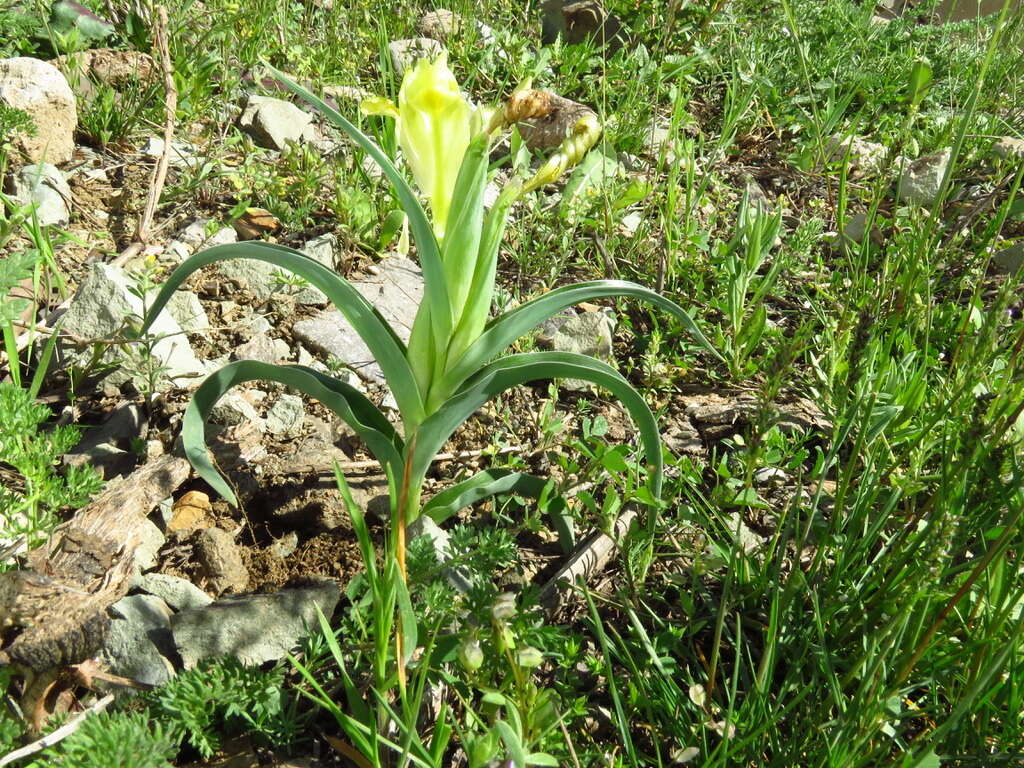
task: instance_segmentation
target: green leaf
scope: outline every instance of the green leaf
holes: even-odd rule
[[[484,403],[509,388],[535,380],[557,378],[578,378],[604,387],[617,397],[636,423],[647,459],[653,466],[652,488],[655,496],[660,497],[663,464],[659,431],[653,415],[642,397],[621,374],[597,359],[579,354],[559,352],[537,352],[507,356],[487,365],[420,425],[414,450],[412,476],[418,479],[424,476],[433,458],[455,430]]]
[[[535,476],[506,469],[486,469],[440,492],[430,499],[422,508],[422,514],[430,516],[434,521],[440,524],[456,514],[462,509],[489,497],[502,493],[513,493],[528,497],[538,498],[547,484],[546,480]]]
[[[557,768],[560,764],[557,758],[547,753],[535,752],[526,756],[526,765],[551,766]]]
[[[508,750],[513,763],[517,766],[527,766],[527,758],[524,746],[520,737],[506,721],[500,719],[495,722],[494,726],[501,736],[503,742]]]
[[[282,246],[256,242],[247,242],[213,247],[191,256],[172,272],[153,303],[143,324],[140,334],[145,333],[176,290],[191,274],[203,267],[223,260],[247,258],[268,262],[294,273],[322,291],[345,317],[367,345],[384,374],[406,422],[418,422],[423,416],[423,401],[412,371],[406,358],[405,346],[375,308],[346,280],[330,269],[298,251]]]
[[[927,92],[933,80],[933,72],[931,67],[928,62],[922,59],[918,59],[914,63],[911,68],[908,79],[908,85],[905,100],[911,104],[915,108],[920,104]]]
[[[90,10],[79,3],[72,0],[58,0],[51,6],[51,16],[49,22],[53,31],[63,37],[76,30],[82,43],[87,43],[82,47],[89,47],[88,44],[99,42],[112,35],[115,31],[115,27],[95,14]]]
[[[402,631],[402,650],[403,660],[406,665],[412,658],[416,650],[418,641],[418,628],[416,615],[413,609],[407,585],[397,570],[397,561],[393,561],[395,572],[393,576]]]
[[[498,356],[513,342],[559,312],[581,302],[610,297],[626,297],[642,299],[668,312],[681,321],[693,338],[717,359],[723,359],[687,312],[674,302],[647,288],[628,281],[598,280],[559,288],[529,301],[491,321],[480,336],[459,359],[450,366],[440,391],[452,393],[470,376],[477,372],[484,363]]]
[[[233,505],[237,505],[237,499],[210,459],[205,442],[205,421],[220,398],[232,387],[248,381],[259,380],[276,381],[317,399],[336,413],[357,432],[380,462],[387,473],[393,499],[395,478],[400,476],[402,469],[402,442],[382,413],[359,391],[344,383],[302,366],[280,366],[252,360],[244,360],[228,364],[208,377],[196,390],[186,410],[182,430],[182,437],[186,455],[199,475],[218,493]]]
[[[268,72],[289,90],[319,111],[332,123],[343,130],[350,138],[372,157],[392,184],[401,205],[407,214],[424,276],[425,286],[425,300],[430,303],[432,320],[435,324],[435,334],[437,338],[449,338],[452,330],[450,311],[444,311],[450,306],[443,266],[437,241],[425,212],[412,188],[379,146],[337,111],[310,92],[267,63]]]
[[[488,163],[488,135],[481,134],[472,140],[466,150],[453,192],[452,199],[441,256],[448,288],[454,328],[460,323],[469,294],[480,245],[484,218],[483,199]],[[447,343],[448,337],[442,340]]]

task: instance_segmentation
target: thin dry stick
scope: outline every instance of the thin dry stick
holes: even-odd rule
[[[157,22],[155,30],[155,40],[159,53],[165,88],[165,106],[164,147],[153,174],[146,205],[137,227],[134,237],[140,243],[144,244],[148,241],[149,231],[166,179],[175,128],[177,100],[178,93],[174,83],[172,62],[169,50],[168,33],[169,24],[166,8],[162,5],[157,7]]]
[[[58,743],[76,731],[90,714],[101,712],[114,701],[114,694],[107,694],[84,710],[76,714],[64,725],[50,733],[27,745],[15,750],[0,758],[0,767],[5,766],[43,750]]]

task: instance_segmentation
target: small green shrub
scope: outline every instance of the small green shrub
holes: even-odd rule
[[[101,479],[91,467],[70,467],[62,476],[54,469],[59,457],[77,444],[80,430],[72,425],[58,426],[48,430],[43,429],[51,414],[45,406],[35,403],[29,393],[10,382],[0,382],[0,501],[0,526],[4,539],[25,535],[30,546],[44,539],[58,522],[57,513],[61,508],[81,506],[100,489]]]
[[[130,766],[134,768],[169,768],[178,751],[177,741],[170,729],[153,722],[143,713],[108,713],[104,712],[87,718],[78,730],[59,744],[43,752],[41,759],[31,764],[30,768],[108,768],[115,766]]]

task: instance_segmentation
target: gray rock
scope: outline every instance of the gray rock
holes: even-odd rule
[[[569,352],[597,357],[607,360],[611,358],[612,344],[612,335],[615,325],[615,319],[603,310],[583,312],[567,320],[555,332],[552,338],[552,346],[555,351]]]
[[[218,594],[225,592],[242,592],[249,586],[249,575],[242,559],[240,551],[231,534],[219,528],[207,528],[197,533],[195,543],[195,558],[199,566],[200,572],[210,590]]]
[[[132,595],[121,599],[110,607],[112,618],[110,629],[99,657],[106,662],[113,673],[148,685],[159,685],[168,681],[174,674],[174,667],[163,653],[174,653],[169,630],[171,614],[169,607],[158,597],[150,595]]]
[[[614,317],[609,313],[600,310],[580,313],[566,322],[553,334],[552,347],[555,351],[570,352],[599,358],[607,362],[612,362],[612,336],[615,325]],[[585,391],[592,387],[591,383],[583,380],[570,378],[562,381],[562,387],[575,391]]]
[[[888,151],[883,145],[867,141],[857,136],[845,136],[841,134],[834,134],[828,141],[826,148],[826,156],[830,161],[845,162],[847,155],[852,178],[861,178],[877,174],[882,171],[888,155]]]
[[[429,539],[438,563],[442,564],[446,563],[451,559],[450,548],[450,534],[442,528],[429,516],[424,515],[418,518],[408,526],[408,536],[410,541],[423,537]],[[457,568],[448,568],[445,573],[450,584],[456,589],[462,592],[467,592],[473,587],[466,575]]]
[[[116,339],[130,321],[138,322],[145,312],[142,300],[131,291],[132,280],[121,268],[97,261],[91,268],[63,317],[62,332],[87,339]],[[206,368],[196,356],[180,326],[166,309],[156,319],[149,331],[149,336],[159,339],[152,345],[151,354],[166,368],[160,386],[167,383],[185,385],[195,382],[196,377],[205,375]],[[110,348],[104,355],[105,360],[122,359],[120,374],[127,378],[131,369],[141,369],[143,361],[138,343],[120,349]],[[91,354],[90,350],[79,351],[66,341],[59,349],[65,363],[85,363]],[[145,386],[145,381],[141,379],[137,386]]]
[[[165,543],[166,538],[157,525],[147,519],[140,526],[140,539],[134,553],[134,565],[139,571],[144,572],[156,566],[159,552]]]
[[[465,24],[459,15],[447,9],[439,8],[438,9],[426,12],[420,19],[417,25],[417,30],[422,37],[431,38],[443,43],[460,32]]]
[[[1017,274],[1024,266],[1024,241],[1022,241],[993,255],[993,263],[998,271],[1005,274],[1012,275]]]
[[[428,37],[419,37],[392,41],[388,45],[391,61],[396,77],[401,78],[407,69],[413,66],[418,59],[425,58],[437,58],[445,50],[439,41]]]
[[[290,531],[279,538],[274,539],[273,543],[267,549],[274,555],[282,559],[285,559],[295,552],[298,547],[298,534],[294,531]]]
[[[205,334],[210,329],[210,323],[200,300],[196,294],[190,291],[178,290],[171,297],[166,306],[166,310],[178,323],[181,328],[188,332],[196,332]]]
[[[14,136],[12,142],[15,152],[31,163],[47,162],[60,165],[70,160],[75,150],[74,134],[77,124],[77,109],[75,97],[64,75],[50,63],[27,57],[0,59],[0,103],[27,113],[35,128],[34,135],[19,133]]]
[[[195,148],[183,142],[177,141],[172,141],[171,150],[169,154],[169,165],[173,167],[198,167],[204,160],[195,156]],[[156,159],[162,156],[165,149],[165,143],[163,138],[154,136],[148,138],[140,151],[144,156]]]
[[[1024,159],[1024,139],[1008,137],[1002,137],[995,142],[992,147],[993,153],[1004,159]]]
[[[357,290],[376,307],[404,341],[408,340],[414,318],[423,294],[423,282],[421,270],[410,260],[395,256],[388,256],[377,265],[378,274],[353,283]],[[384,377],[368,348],[341,313],[337,311],[327,311],[313,318],[296,322],[292,330],[295,337],[317,351],[335,358],[352,368],[364,381],[383,382]]]
[[[231,355],[234,360],[255,360],[273,364],[280,362],[279,349],[275,341],[264,333],[257,333],[248,341],[234,349]]]
[[[302,398],[288,394],[282,394],[267,413],[266,424],[268,432],[280,438],[288,438],[295,437],[301,432],[305,415]]]
[[[114,477],[125,475],[133,469],[137,462],[137,455],[129,452],[109,442],[103,442],[76,447],[74,451],[64,456],[63,460],[64,466],[83,466],[87,465],[99,471],[104,480],[108,480]]]
[[[234,281],[251,292],[261,301],[266,301],[280,294],[291,294],[299,304],[314,306],[325,306],[328,302],[327,297],[318,289],[303,282],[299,284],[289,284],[293,273],[267,262],[243,258],[220,262],[215,267],[223,276]]]
[[[12,187],[12,197],[22,205],[35,205],[35,213],[41,226],[66,226],[70,220],[70,212],[71,190],[63,175],[54,165],[45,163],[25,166],[15,175]]]
[[[924,206],[932,205],[937,201],[943,178],[948,168],[951,157],[951,150],[947,148],[935,153],[929,154],[911,162],[905,167],[899,180],[897,193],[900,200]]]
[[[325,580],[308,586],[282,590],[273,594],[224,598],[204,608],[182,611],[172,618],[171,627],[175,644],[186,669],[194,667],[203,659],[232,655],[249,666],[279,659],[294,649],[310,629],[318,627],[317,608],[327,617],[331,616],[340,597],[340,590],[334,582]]]
[[[842,234],[835,237],[833,245],[838,248],[845,246],[860,245],[867,234],[867,214],[862,212],[853,215],[844,228]],[[879,228],[887,223],[886,219],[880,215],[876,215],[874,225],[871,230],[870,237],[872,244],[878,246],[882,245],[885,239]]]
[[[290,102],[277,98],[249,95],[239,121],[239,126],[252,137],[258,146],[275,150],[284,150],[289,142],[300,142],[312,140],[314,136],[312,116]]]
[[[259,424],[262,432],[263,419],[259,415],[252,403],[237,390],[231,390],[224,395],[212,409],[210,419],[214,423],[226,426],[235,426],[245,423],[254,423]]]
[[[176,611],[201,608],[213,602],[211,597],[187,580],[167,574],[154,572],[143,575],[134,586],[143,591],[158,597]]]

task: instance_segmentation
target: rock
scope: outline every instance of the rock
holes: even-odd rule
[[[423,58],[435,59],[443,53],[444,49],[439,41],[428,37],[419,37],[392,41],[388,45],[392,66],[396,77],[401,79],[407,68],[411,68],[417,60]]]
[[[63,72],[72,86],[88,91],[94,88],[94,83],[101,83],[117,89],[139,84],[144,85],[156,82],[159,73],[155,62],[149,54],[143,52],[105,48],[92,48],[57,57],[50,62]]]
[[[282,99],[253,95],[249,95],[239,120],[239,125],[243,131],[250,135],[258,146],[279,151],[285,149],[289,142],[300,143],[314,139],[313,116],[291,103]]]
[[[420,19],[417,25],[417,30],[422,37],[436,40],[443,43],[460,32],[464,25],[460,16],[449,10],[440,8],[425,13]]]
[[[1024,240],[997,253],[993,257],[992,261],[998,271],[1004,274],[1013,275],[1019,273],[1024,266]]]
[[[338,102],[348,101],[354,102],[357,107],[359,102],[372,95],[370,91],[355,86],[344,84],[341,85],[336,84],[323,86],[324,95]]]
[[[176,235],[175,242],[181,243],[187,250],[187,256],[197,251],[217,245],[231,244],[237,242],[237,235],[232,227],[219,227],[211,236],[207,234],[211,219],[199,219],[192,222]]]
[[[174,641],[186,669],[196,666],[201,660],[227,655],[234,656],[247,665],[256,665],[279,659],[294,649],[310,628],[318,627],[317,608],[330,619],[340,597],[340,590],[333,581],[324,580],[307,586],[280,590],[273,594],[223,598],[204,608],[185,610],[172,617],[171,626]]]
[[[575,353],[599,358],[607,362],[612,362],[612,335],[615,325],[615,321],[612,315],[600,310],[582,312],[567,321],[554,333],[551,344],[555,351]],[[561,385],[565,388],[574,391],[586,391],[593,386],[590,382],[578,379],[569,378],[562,381]]]
[[[235,426],[245,423],[259,424],[260,431],[263,431],[263,420],[259,415],[252,403],[238,390],[231,390],[224,395],[212,409],[209,421],[226,426]]]
[[[140,526],[140,534],[139,543],[134,552],[134,565],[141,573],[156,567],[159,551],[166,542],[166,537],[154,523],[147,519]]]
[[[0,102],[11,108],[22,110],[29,116],[35,128],[34,135],[20,133],[14,136],[12,143],[14,150],[30,163],[48,162],[57,165],[69,161],[74,151],[74,134],[77,124],[77,110],[75,97],[64,75],[51,64],[27,56],[0,60]]]
[[[529,150],[542,150],[558,147],[581,118],[588,115],[596,116],[595,112],[587,106],[562,97],[550,92],[553,107],[547,116],[535,118],[518,123],[519,130]]]
[[[328,303],[327,297],[320,290],[301,281],[300,284],[288,284],[293,276],[289,271],[267,262],[243,258],[219,262],[216,266],[219,273],[225,277],[236,282],[251,292],[262,302],[281,294],[289,294],[294,296],[296,302],[303,305],[322,306]],[[322,247],[317,249],[317,253],[323,254]],[[235,230],[230,230],[235,237]]]
[[[438,564],[445,564],[451,559],[450,548],[450,534],[442,528],[429,516],[423,515],[410,524],[407,531],[410,542],[421,537],[425,537],[429,540]],[[454,567],[445,569],[447,578],[452,587],[461,592],[466,593],[470,591],[472,586],[468,577],[460,568]]]
[[[611,358],[612,344],[612,335],[615,325],[613,317],[601,310],[582,312],[567,320],[554,333],[551,344],[555,351],[576,353],[606,359]]]
[[[840,248],[846,246],[861,245],[867,233],[867,213],[862,212],[853,215],[846,224],[841,235],[837,235],[833,241],[833,247]],[[880,246],[884,243],[884,236],[880,228],[888,223],[882,215],[876,214],[875,221],[870,233],[870,238],[873,245]]]
[[[903,170],[899,180],[897,193],[900,200],[924,206],[932,205],[937,201],[943,178],[948,168],[952,152],[947,148],[938,152],[927,155],[910,162]]]
[[[113,411],[103,424],[84,433],[84,437],[67,456],[66,459],[87,451],[96,446],[107,444],[120,447],[124,449],[130,448],[133,442],[141,440],[148,426],[148,419],[140,406],[135,403],[125,402]]]
[[[70,204],[72,197],[71,190],[63,175],[54,165],[44,163],[24,166],[14,177],[11,193],[14,199],[22,205],[35,204],[35,212],[41,226],[66,226],[70,220]]]
[[[788,475],[782,469],[775,467],[761,467],[754,472],[753,479],[754,484],[759,486],[774,485],[784,485],[788,480]]]
[[[570,2],[563,0],[543,0],[542,43],[546,45],[553,44],[560,35],[567,44],[579,44],[592,39],[597,46],[608,48],[608,53],[614,53],[629,39],[619,19],[605,10],[598,0],[585,0]]]
[[[751,175],[744,176],[745,194],[749,205],[755,208],[763,215],[770,215],[774,209],[773,203],[758,181]]]
[[[302,398],[288,394],[282,394],[267,413],[266,424],[268,432],[280,438],[290,438],[298,436],[301,432],[305,415]]]
[[[170,631],[171,610],[161,598],[151,595],[132,595],[123,598],[109,608],[113,618],[99,657],[108,664],[112,673],[148,685],[161,685],[174,676],[174,667],[162,652],[173,653]]]
[[[74,452],[66,455],[63,461],[66,466],[83,466],[87,465],[99,471],[104,480],[128,474],[135,466],[138,458],[136,454],[126,451],[112,444],[104,442],[90,445],[82,448],[76,448]]]
[[[419,267],[409,260],[398,256],[388,256],[377,265],[378,274],[353,282],[354,287],[376,307],[403,341],[408,341],[411,327],[423,293],[423,278]],[[353,369],[363,380],[384,383],[383,374],[366,345],[339,311],[332,310],[294,324],[292,331],[294,337],[321,353],[335,358]]]
[[[195,556],[201,576],[209,589],[217,594],[225,592],[242,592],[249,586],[249,575],[242,559],[240,551],[231,534],[219,528],[211,527],[199,532],[195,544]]]
[[[725,517],[725,522],[727,530],[734,536],[734,541],[742,550],[745,554],[750,554],[761,548],[765,544],[765,540],[748,527],[738,512],[730,512]]]
[[[686,416],[682,415],[675,420],[662,435],[663,442],[673,453],[681,455],[702,455],[706,453],[706,449],[698,431]]]
[[[179,141],[173,141],[169,155],[169,166],[178,168],[187,167],[197,167],[205,161],[201,158],[196,157],[194,147]],[[164,154],[165,144],[163,138],[154,136],[148,138],[141,148],[141,154],[149,158],[158,159]]]
[[[143,575],[135,585],[136,588],[162,599],[169,607],[177,611],[202,608],[214,601],[204,592],[187,580],[167,574],[156,572]]]
[[[992,147],[992,152],[1001,158],[1006,159],[1024,159],[1024,139],[1008,137],[1002,137],[995,142]]]
[[[295,552],[298,547],[299,542],[297,532],[290,531],[279,538],[274,539],[267,549],[272,554],[282,559],[285,559]]]
[[[183,290],[178,290],[171,297],[166,306],[166,310],[177,322],[183,331],[200,333],[205,336],[210,328],[210,323],[199,298],[194,292]]]
[[[209,528],[213,525],[213,511],[208,495],[201,491],[193,490],[185,493],[178,500],[173,503],[170,517],[166,524],[166,531],[171,532],[187,532]]]
[[[87,339],[115,339],[122,334],[126,323],[141,319],[144,309],[142,300],[132,292],[132,280],[120,267],[98,262],[93,264],[63,317],[62,332]],[[207,374],[206,368],[196,356],[181,328],[166,309],[157,318],[149,330],[150,337],[158,339],[151,347],[151,354],[166,368],[158,386],[165,387],[168,383],[186,385]],[[110,348],[104,355],[105,360],[121,359],[120,371],[115,372],[118,381],[126,381],[145,364],[137,343],[121,350]],[[77,351],[68,341],[58,348],[65,364],[84,363],[91,357],[91,350]],[[144,375],[138,374],[135,385],[140,388],[147,386]]]
[[[825,152],[827,159],[834,162],[846,162],[848,157],[849,166],[851,170],[850,178],[861,178],[879,174],[883,169],[889,152],[883,145],[870,142],[856,136],[844,136],[840,134],[834,134],[828,141]]]
[[[276,342],[264,333],[257,333],[248,341],[233,350],[231,356],[234,360],[255,360],[273,364],[280,363],[280,349]]]

